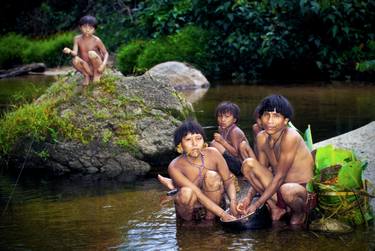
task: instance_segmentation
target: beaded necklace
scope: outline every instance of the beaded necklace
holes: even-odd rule
[[[183,158],[191,165],[198,168],[199,172],[198,177],[201,178],[202,178],[202,170],[203,170],[205,165],[204,162],[204,156],[201,152],[200,158],[201,160],[201,164],[197,164],[189,160],[188,156],[186,155],[188,154],[183,154]]]

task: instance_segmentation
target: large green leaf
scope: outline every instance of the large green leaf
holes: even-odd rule
[[[367,162],[363,162],[357,159],[353,151],[348,149],[340,148],[336,148],[332,145],[326,145],[328,146],[321,147],[317,149],[315,159],[315,173],[318,177],[323,169],[332,166],[336,165],[340,165],[341,167],[338,174],[338,179],[335,185],[341,189],[347,190],[356,189],[360,189],[362,186],[362,174],[367,165]]]
[[[308,125],[308,126],[304,133],[303,133],[297,128],[289,121],[288,123],[288,127],[295,129],[303,138],[305,142],[305,143],[311,152],[313,149],[313,143],[311,129],[310,125]]]

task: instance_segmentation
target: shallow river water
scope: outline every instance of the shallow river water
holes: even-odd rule
[[[0,250],[260,250],[375,250],[375,231],[373,223],[368,227],[359,227],[349,234],[327,234],[299,229],[293,229],[282,223],[276,224],[270,229],[237,233],[227,232],[219,223],[211,226],[191,225],[182,225],[176,221],[173,204],[169,202],[162,206],[159,199],[167,192],[156,180],[154,174],[130,184],[126,184],[116,181],[101,181],[89,179],[51,179],[31,176],[27,173],[23,173],[17,182],[18,173],[9,174],[7,167],[3,165],[0,170]],[[375,86],[346,85],[342,84],[326,86],[297,84],[288,87],[269,85],[246,86],[242,85],[217,85],[201,95],[204,97],[194,104],[199,120],[207,129],[209,139],[216,125],[213,115],[216,105],[223,100],[232,100],[241,106],[241,118],[240,126],[250,135],[249,125],[252,123],[251,114],[259,100],[266,95],[277,92],[287,96],[295,107],[296,117],[293,124],[302,129],[311,123],[314,141],[317,141],[343,133],[375,120]],[[0,98],[4,90],[1,81]]]

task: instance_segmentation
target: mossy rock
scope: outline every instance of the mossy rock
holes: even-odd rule
[[[110,177],[126,174],[144,175],[151,169],[151,165],[165,165],[173,155],[174,150],[172,139],[174,129],[188,116],[192,115],[193,109],[191,105],[180,96],[170,84],[161,82],[146,74],[138,77],[125,77],[118,72],[107,69],[100,82],[90,84],[85,92],[81,86],[82,78],[81,74],[70,73],[56,81],[38,100],[31,104],[24,105],[16,110],[5,115],[0,122],[1,157],[10,159],[10,163],[20,164],[26,160],[26,167],[35,168],[43,167],[55,174],[79,173],[88,174],[100,174]]]

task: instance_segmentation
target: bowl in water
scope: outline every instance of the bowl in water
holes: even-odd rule
[[[254,212],[253,213],[231,221],[223,221],[221,218],[220,221],[223,227],[229,230],[251,230],[268,228],[272,226],[272,222],[271,215],[269,211],[267,206],[263,205]]]

